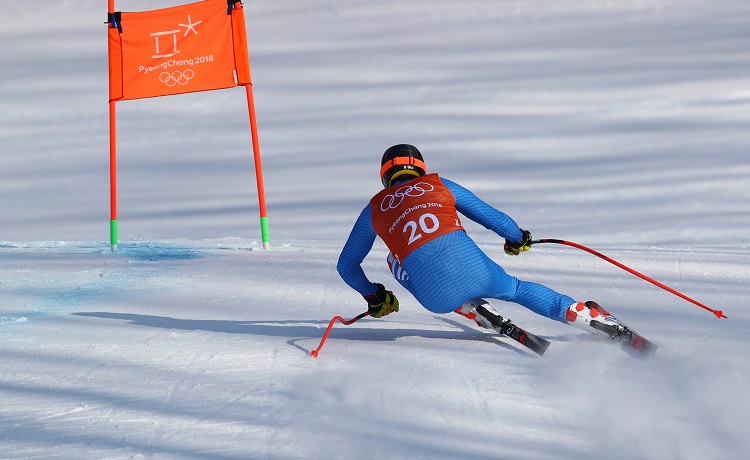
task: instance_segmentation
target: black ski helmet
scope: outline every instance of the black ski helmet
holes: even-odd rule
[[[417,148],[408,144],[398,144],[387,149],[382,156],[380,173],[382,183],[385,188],[392,186],[394,182],[408,180],[425,175],[426,173],[426,167],[421,154]]]

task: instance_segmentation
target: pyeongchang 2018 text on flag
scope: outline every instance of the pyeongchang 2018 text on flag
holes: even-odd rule
[[[206,0],[153,11],[117,13],[118,22],[111,22],[108,29],[109,57],[110,101],[127,100],[226,88],[251,84],[243,9],[229,7],[227,0]]]

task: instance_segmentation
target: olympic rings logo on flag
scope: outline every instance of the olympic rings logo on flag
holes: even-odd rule
[[[416,184],[403,187],[399,189],[393,194],[389,194],[384,197],[381,203],[380,209],[384,212],[390,209],[395,209],[399,207],[403,201],[405,197],[418,197],[434,190],[434,186],[428,183],[420,182]]]
[[[162,72],[159,77],[160,81],[168,86],[175,86],[176,84],[185,85],[194,77],[194,72],[192,69],[188,69],[183,72],[179,70],[175,70],[171,72]]]

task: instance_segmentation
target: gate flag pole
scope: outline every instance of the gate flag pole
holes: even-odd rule
[[[269,249],[270,245],[264,186],[262,171],[262,166],[258,136],[256,116],[251,80],[243,86],[245,86],[252,141],[258,196],[262,244],[264,249]],[[237,41],[246,46],[246,30],[244,18],[244,13],[239,16],[240,20],[235,23],[238,30],[234,32],[244,39]],[[239,10],[243,8],[242,3],[238,1],[232,5],[235,10]],[[246,49],[239,55],[250,56]],[[249,56],[247,66],[249,77]]]
[[[116,252],[118,243],[117,214],[117,206],[116,153],[116,100],[109,100],[109,126],[110,148],[110,206],[111,210],[110,225],[110,237],[111,251]],[[114,0],[108,0],[108,22],[111,29],[119,26],[115,17]],[[108,53],[112,52],[108,46]]]
[[[264,189],[260,151],[258,137],[253,95],[252,88],[252,84],[245,85],[246,91],[251,130],[254,158],[257,188],[258,192],[260,221],[262,242],[264,249],[270,249],[270,244],[268,222],[266,210],[265,194]]]

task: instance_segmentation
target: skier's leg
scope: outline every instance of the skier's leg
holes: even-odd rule
[[[453,232],[439,238],[418,249],[410,257],[412,275],[421,282],[413,286],[404,270],[390,254],[388,260],[391,271],[395,278],[429,310],[438,313],[456,312],[466,316],[472,313],[476,314],[476,304],[485,305],[488,311],[498,313],[481,298],[488,297],[520,304],[540,315],[568,324],[572,324],[585,330],[597,332],[602,330],[591,327],[591,318],[598,313],[588,313],[591,309],[585,304],[582,314],[576,308],[580,303],[541,284],[519,280],[507,274],[504,269],[487,256],[462,232]],[[459,302],[464,302],[457,309],[454,305]],[[611,315],[600,315],[600,319]],[[454,303],[452,299],[462,299]],[[447,306],[452,309],[443,309]]]
[[[588,332],[613,337],[619,335],[624,328],[621,323],[597,303],[592,301],[582,302],[575,302],[572,298],[558,293],[544,286],[534,283],[519,281],[519,288],[513,300],[540,314],[577,327]]]
[[[566,312],[568,307],[575,303],[575,300],[568,296],[559,293],[543,285],[536,283],[519,280],[517,280],[518,286],[514,295],[506,300],[517,303],[531,310],[540,315],[562,322],[567,322],[566,317]]]
[[[485,255],[477,246],[465,247],[460,255],[463,262],[462,270],[455,278],[462,280],[455,288],[467,293],[472,297],[490,297],[519,304],[543,316],[566,323],[565,313],[568,307],[575,303],[574,299],[540,284],[520,280],[507,274],[503,268]]]

